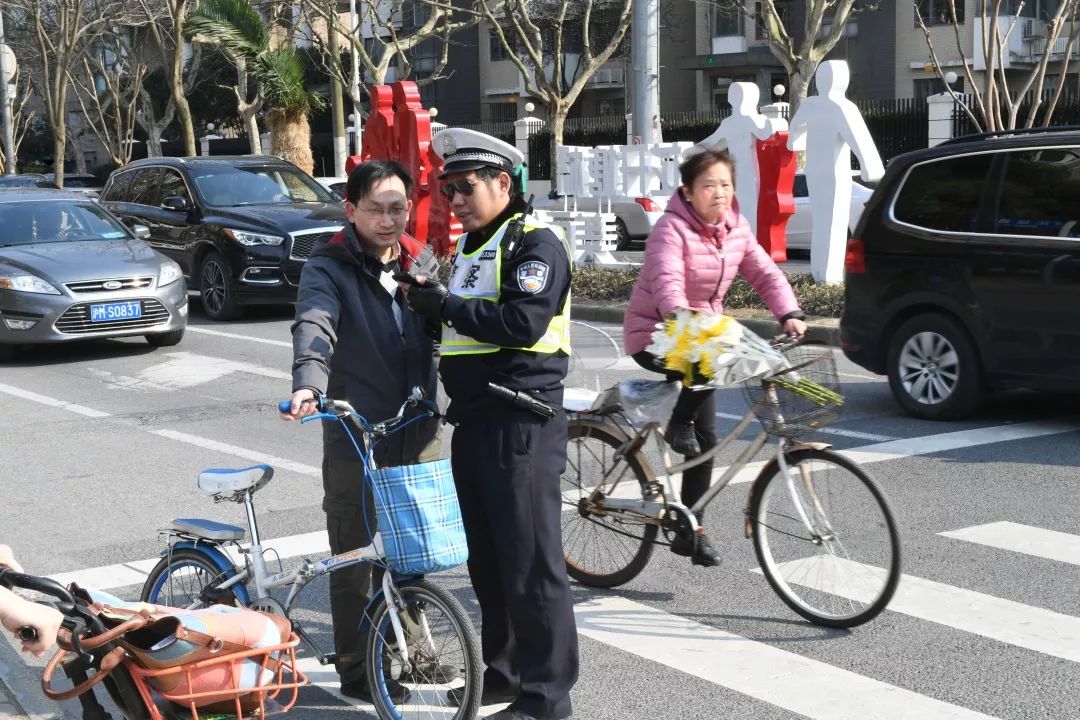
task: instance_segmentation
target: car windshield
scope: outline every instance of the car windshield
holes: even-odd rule
[[[64,180],[65,188],[96,188],[100,185],[93,176],[65,176]]]
[[[0,176],[0,188],[56,188],[56,185],[42,176],[36,175],[15,175],[13,176]]]
[[[338,203],[330,193],[312,178],[298,170],[286,167],[250,166],[229,167],[223,166],[192,170],[192,176],[199,191],[209,206],[230,207],[249,205],[280,204],[292,204],[318,202]]]
[[[68,242],[94,240],[105,240],[130,237],[124,226],[96,203],[75,203],[68,200],[24,201],[0,202],[0,228],[4,229],[0,241],[0,246],[26,245],[36,243]]]

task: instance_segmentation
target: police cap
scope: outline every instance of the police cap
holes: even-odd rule
[[[451,174],[489,167],[493,167],[506,172],[513,176],[517,167],[524,162],[524,156],[516,147],[489,135],[472,130],[461,128],[449,128],[439,133],[433,140],[436,152],[444,161],[444,168],[440,180]]]

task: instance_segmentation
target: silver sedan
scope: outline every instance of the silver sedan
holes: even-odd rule
[[[94,200],[78,193],[34,189],[0,191],[0,361],[11,360],[17,345],[75,341],[86,338],[142,336],[155,347],[179,344],[186,328],[188,313],[186,284],[178,264],[153,250],[140,237],[148,233],[145,227],[128,228]]]

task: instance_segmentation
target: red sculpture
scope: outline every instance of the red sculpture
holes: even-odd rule
[[[786,246],[786,226],[788,218],[794,213],[793,184],[797,164],[795,154],[787,148],[788,132],[784,131],[773,134],[768,139],[755,141],[759,170],[759,193],[757,213],[757,234],[759,242],[776,263],[787,261]]]
[[[375,159],[395,160],[403,165],[414,178],[413,209],[405,230],[422,243],[431,244],[436,254],[445,255],[452,251],[452,239],[461,234],[462,228],[450,210],[449,203],[439,190],[440,184],[437,178],[442,169],[442,162],[431,146],[431,124],[429,112],[423,108],[415,83],[410,81],[403,81],[389,85],[376,85],[369,90],[373,108],[365,124],[360,161]],[[352,169],[347,162],[347,173]]]

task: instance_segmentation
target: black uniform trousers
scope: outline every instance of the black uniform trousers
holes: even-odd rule
[[[509,406],[506,411],[465,418],[453,433],[451,460],[469,546],[469,573],[482,615],[482,655],[487,668],[483,682],[487,692],[518,691],[511,708],[540,719],[556,719],[571,716],[570,690],[578,678],[578,646],[571,591],[565,568],[561,534],[561,475],[566,465],[567,421],[561,410],[551,421]]]
[[[368,563],[359,563],[352,566],[336,570],[329,575],[329,587],[334,643],[337,656],[336,669],[343,684],[366,683],[364,659],[366,634],[359,631],[373,584],[378,588],[382,581],[382,569]],[[325,503],[330,550],[335,555],[363,547],[371,543],[371,535],[378,527],[374,500],[370,485],[364,482],[365,466],[363,461],[337,458],[325,453],[322,465],[324,487],[339,487],[347,483],[364,484],[363,514],[361,508],[340,504]]]
[[[670,423],[688,424],[692,421],[699,445],[703,452],[715,447],[718,441],[716,419],[715,391],[711,389],[703,390],[692,390],[684,387],[681,391],[670,419]],[[709,460],[683,472],[681,499],[683,505],[690,507],[702,497],[711,485],[713,462]],[[662,360],[646,351],[642,351],[631,356],[644,369],[664,374],[671,380],[682,379],[682,374],[665,368]],[[703,512],[698,518],[699,523],[702,519]]]

